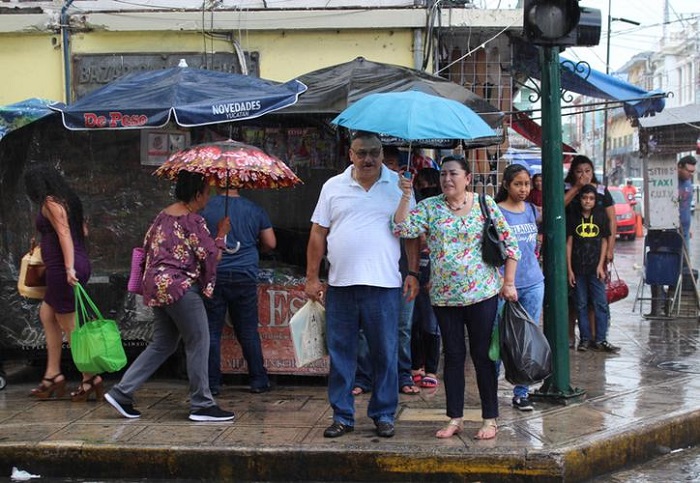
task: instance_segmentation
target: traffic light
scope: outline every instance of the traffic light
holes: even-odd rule
[[[601,10],[579,6],[578,0],[524,0],[523,27],[525,37],[533,44],[548,46],[591,46],[599,44],[601,32]]]

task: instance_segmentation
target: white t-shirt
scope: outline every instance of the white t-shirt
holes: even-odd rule
[[[326,181],[323,186],[311,221],[329,230],[327,241],[328,259],[330,266],[328,283],[332,286],[343,286],[364,285],[387,288],[401,287],[402,282],[399,270],[400,242],[391,232],[390,223],[402,195],[398,185],[398,175],[382,165],[380,179],[367,191],[352,178],[353,166],[349,166],[344,172]]]

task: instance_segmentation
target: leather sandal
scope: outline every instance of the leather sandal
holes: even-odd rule
[[[446,439],[452,437],[453,435],[461,433],[463,430],[463,420],[460,418],[452,418],[445,427],[439,430],[435,434],[436,438],[442,439]]]
[[[30,395],[40,399],[48,399],[54,396],[58,398],[62,397],[65,392],[66,380],[62,373],[59,373],[52,377],[53,378],[44,377],[38,386],[30,391]]]
[[[77,391],[71,393],[71,398],[72,402],[86,402],[91,394],[94,392],[96,401],[101,401],[104,397],[104,387],[102,378],[98,375],[93,375],[90,379],[82,381]]]
[[[480,440],[487,440],[495,438],[497,434],[498,430],[496,419],[484,419],[481,427],[475,436],[475,439]]]

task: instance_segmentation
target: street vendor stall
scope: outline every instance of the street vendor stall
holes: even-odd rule
[[[93,266],[93,275],[87,288],[102,312],[117,320],[130,358],[151,338],[151,312],[142,304],[140,296],[126,292],[132,248],[141,244],[145,231],[158,211],[171,197],[171,183],[153,176],[153,172],[171,153],[187,146],[231,139],[259,147],[283,161],[304,183],[278,190],[243,190],[240,194],[262,206],[269,213],[277,238],[277,250],[261,256],[258,288],[260,331],[266,368],[270,374],[320,375],[328,372],[327,357],[304,367],[296,367],[288,325],[291,318],[305,303],[304,280],[310,217],[324,182],[347,167],[347,132],[329,122],[348,104],[347,92],[341,89],[342,102],[331,102],[335,106],[306,104],[300,111],[281,109],[272,114],[225,122],[185,128],[172,122],[159,127],[110,129],[108,124],[92,123],[87,131],[66,130],[62,124],[60,114],[54,114],[10,134],[0,143],[0,168],[4,174],[0,181],[0,248],[4,261],[0,267],[0,288],[2,295],[0,322],[7,329],[0,339],[0,344],[41,353],[43,337],[37,314],[38,303],[21,298],[16,291],[18,261],[27,248],[33,231],[33,215],[25,198],[20,176],[28,165],[48,163],[59,167],[83,199],[90,229],[89,253]],[[222,372],[231,374],[246,373],[245,361],[231,328],[226,326],[222,338]],[[476,111],[487,123],[499,125],[503,114],[472,94],[459,101],[480,107]],[[469,91],[438,77],[427,81],[443,83],[457,92]],[[396,77],[374,77],[376,89],[389,89],[382,81]],[[314,92],[314,85],[298,99]]]

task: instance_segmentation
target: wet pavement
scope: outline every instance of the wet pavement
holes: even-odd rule
[[[0,476],[9,476],[12,465],[43,477],[106,478],[183,478],[226,481],[584,481],[700,443],[700,325],[697,317],[649,321],[631,310],[640,276],[643,240],[617,242],[616,267],[630,287],[630,297],[611,306],[611,326],[608,339],[623,348],[619,355],[570,351],[571,385],[585,391],[585,400],[566,405],[537,401],[534,412],[520,412],[511,407],[512,387],[501,377],[499,392],[501,412],[497,439],[477,442],[473,437],[480,425],[480,412],[472,367],[468,367],[464,433],[449,440],[437,440],[433,433],[446,422],[443,385],[415,396],[401,395],[394,439],[377,438],[373,424],[365,415],[369,395],[356,398],[357,419],[355,432],[336,439],[323,439],[323,429],[333,421],[322,380],[313,379],[314,384],[293,384],[281,377],[270,393],[250,394],[244,385],[225,385],[218,401],[222,407],[237,412],[234,423],[192,423],[187,418],[187,382],[182,380],[157,378],[146,384],[138,394],[137,407],[144,414],[139,420],[124,420],[105,402],[72,403],[68,400],[38,401],[26,396],[37,381],[10,377],[8,386],[0,392]]]

